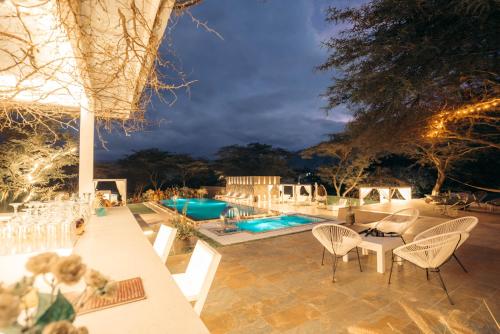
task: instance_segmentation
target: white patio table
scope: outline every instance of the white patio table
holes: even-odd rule
[[[384,274],[386,267],[386,252],[389,252],[403,244],[403,241],[398,237],[385,237],[365,236],[364,234],[360,234],[363,240],[358,247],[362,249],[362,254],[367,256],[368,250],[375,251],[377,258],[377,272]],[[356,231],[360,231],[368,227],[360,227],[360,225],[354,225]],[[344,262],[349,262],[349,253],[342,258]],[[344,226],[351,228],[348,224]],[[403,263],[399,262],[397,263],[401,265]]]

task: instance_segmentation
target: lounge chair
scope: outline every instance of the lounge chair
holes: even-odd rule
[[[489,211],[495,211],[499,206],[500,208],[500,198],[497,198],[486,202],[486,205]]]
[[[453,305],[453,302],[450,297],[440,272],[440,267],[449,260],[455,251],[459,244],[464,242],[468,238],[469,234],[465,232],[452,232],[418,240],[399,247],[393,250],[392,257],[391,269],[388,282],[390,285],[394,264],[394,262],[399,262],[398,258],[406,260],[421,268],[426,270],[426,272],[437,272],[441,285],[446,294],[451,305]]]
[[[478,218],[471,216],[463,217],[448,221],[428,229],[422,232],[415,236],[414,241],[415,241],[442,234],[453,232],[464,232],[469,233],[475,228],[478,223]],[[467,272],[466,268],[463,265],[454,252],[452,255],[465,272]],[[460,247],[466,239],[462,239],[456,248]]]
[[[227,194],[218,194],[214,196],[215,199],[219,199],[221,200],[223,199],[231,193],[227,192],[225,193]]]
[[[357,254],[359,267],[360,271],[362,272],[358,248],[357,246],[362,242],[362,239],[358,233],[351,229],[337,224],[330,223],[318,224],[312,229],[312,233],[317,240],[323,245],[322,266],[324,263],[325,250],[328,250],[332,254],[333,268],[332,282],[335,282],[335,275],[338,258],[344,256],[349,252],[355,249]]]
[[[189,302],[195,302],[194,307],[195,312],[200,315],[207,297],[209,290],[214,278],[221,259],[221,255],[206,243],[204,241],[198,240],[189,262],[186,272],[179,274],[173,274],[172,276],[180,289]]]
[[[226,199],[231,198],[234,194],[234,192],[229,192],[225,194],[223,198]]]
[[[239,200],[241,203],[251,204],[253,201],[253,195],[249,194],[245,194],[247,195],[243,195],[240,199],[239,197]]]

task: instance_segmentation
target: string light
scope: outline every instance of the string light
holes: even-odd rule
[[[38,182],[42,172],[52,167],[53,167],[53,162],[56,158],[72,154],[76,152],[76,147],[73,147],[65,151],[57,152],[53,154],[47,158],[41,158],[36,161],[33,165],[30,171],[25,176],[28,184],[34,184]],[[36,173],[41,165],[44,166]],[[46,159],[51,162],[45,164]],[[30,193],[27,198],[29,198],[33,195]]]
[[[482,102],[472,105],[466,106],[456,110],[451,110],[444,111],[435,116],[436,120],[432,122],[429,131],[424,136],[434,138],[439,137],[445,128],[445,124],[450,121],[451,121],[466,117],[471,114],[477,112],[483,112],[488,111],[497,107],[500,103],[500,98],[495,98],[488,101]]]

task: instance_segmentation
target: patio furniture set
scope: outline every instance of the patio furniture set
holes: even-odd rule
[[[322,266],[324,262],[325,250],[332,254],[332,282],[335,282],[335,276],[338,258],[342,257],[344,262],[348,262],[348,253],[356,251],[360,272],[362,268],[358,249],[361,248],[362,254],[367,255],[369,250],[375,251],[377,255],[377,272],[384,273],[386,268],[385,259],[386,252],[392,251],[391,268],[388,283],[390,285],[391,281],[394,263],[402,265],[405,260],[426,271],[426,277],[429,281],[429,273],[434,271],[438,275],[441,285],[447,296],[450,304],[453,304],[441,274],[440,268],[453,257],[465,272],[468,272],[454,252],[468,239],[470,231],[478,224],[478,219],[472,216],[459,218],[445,222],[424,231],[415,236],[412,242],[407,243],[403,236],[408,229],[415,224],[419,216],[419,210],[412,208],[407,208],[396,212],[376,222],[370,224],[356,225],[349,227],[334,223],[326,223],[317,225],[312,229],[313,234],[323,247]]]
[[[426,195],[426,202],[435,205],[435,209],[440,211],[441,214],[450,217],[456,217],[459,210],[465,210],[474,206],[481,208],[485,207],[491,210],[492,205],[496,203],[498,199],[496,200],[486,202],[484,201],[487,195],[486,191],[480,191],[473,193],[468,192],[450,193],[445,193],[438,195]]]

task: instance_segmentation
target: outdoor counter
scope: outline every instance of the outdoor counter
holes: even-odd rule
[[[180,291],[166,267],[154,251],[151,244],[144,235],[129,209],[125,207],[109,209],[107,216],[101,217],[93,216],[87,227],[84,235],[78,240],[74,252],[82,256],[83,260],[89,267],[97,270],[115,280],[122,280],[141,276],[147,299],[78,316],[75,324],[86,326],[91,334],[132,333],[136,334],[199,333],[208,333],[208,330]]]

